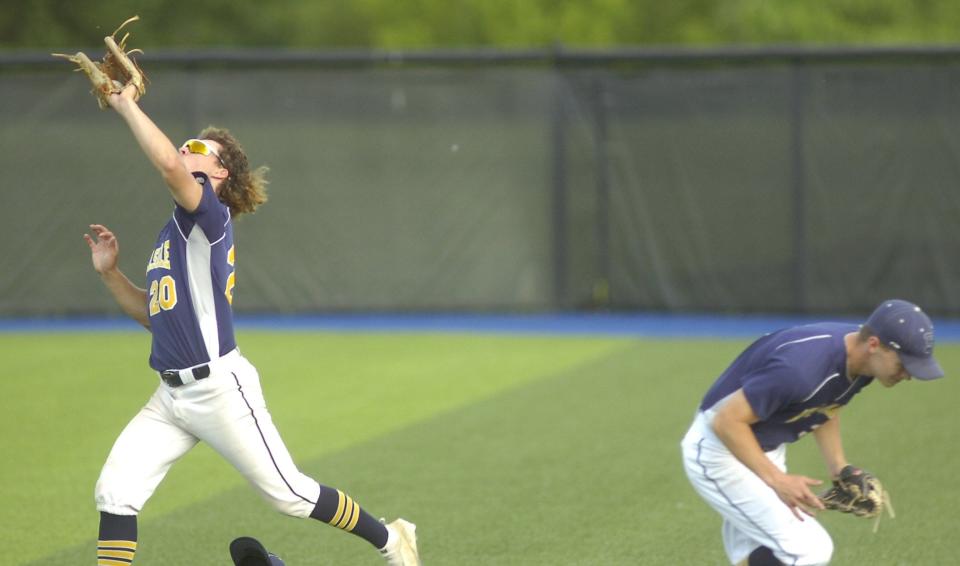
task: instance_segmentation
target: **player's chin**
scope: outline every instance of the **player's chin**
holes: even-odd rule
[[[894,376],[887,377],[878,379],[882,385],[886,388],[891,388],[895,386],[902,380]]]

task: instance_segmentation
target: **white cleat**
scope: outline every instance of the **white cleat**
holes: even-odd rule
[[[389,566],[421,566],[417,548],[416,533],[416,525],[403,519],[398,519],[386,525],[389,534],[387,544],[380,552],[385,558]]]

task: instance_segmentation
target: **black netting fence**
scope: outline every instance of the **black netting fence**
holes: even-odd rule
[[[235,308],[241,312],[312,312],[338,310],[548,310],[591,309],[732,312],[864,312],[886,297],[906,297],[939,314],[960,315],[960,227],[960,119],[960,57],[951,52],[884,52],[832,54],[806,52],[704,53],[685,57],[656,54],[526,57],[482,54],[377,60],[289,54],[181,55],[142,60],[153,82],[142,106],[177,143],[210,123],[230,128],[244,144],[253,163],[271,166],[270,203],[236,225],[238,260]],[[0,316],[118,313],[93,271],[81,235],[91,222],[107,224],[119,235],[122,268],[140,284],[156,233],[172,211],[172,200],[118,116],[97,110],[83,78],[61,65],[10,56],[0,63],[0,162],[5,173],[1,245]]]

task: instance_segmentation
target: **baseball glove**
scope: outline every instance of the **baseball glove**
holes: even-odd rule
[[[885,508],[892,519],[895,515],[890,500],[889,494],[884,488],[879,479],[868,471],[849,465],[842,469],[838,479],[833,481],[833,486],[819,496],[826,509],[849,513],[866,518],[875,518],[874,531],[878,529],[881,514]]]
[[[110,95],[121,92],[125,86],[132,84],[136,86],[137,92],[136,96],[137,100],[146,93],[146,76],[131,56],[135,53],[143,53],[140,49],[126,50],[126,42],[130,33],[125,34],[118,43],[114,38],[127,23],[139,20],[139,16],[133,16],[121,24],[113,34],[104,38],[104,42],[107,48],[107,52],[101,61],[92,61],[83,51],[72,55],[53,53],[53,56],[65,58],[77,64],[79,68],[75,69],[85,73],[93,85],[92,92],[97,99],[100,109],[106,109],[109,105],[108,100]]]

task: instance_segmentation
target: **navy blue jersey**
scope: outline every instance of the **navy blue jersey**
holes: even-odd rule
[[[161,231],[147,267],[148,311],[152,336],[151,367],[158,371],[187,368],[205,363],[236,349],[231,308],[234,280],[234,250],[232,226],[228,207],[219,201],[206,175],[194,172],[194,176],[202,186],[202,197],[198,207],[192,214],[177,205],[171,218]]]
[[[834,411],[849,402],[852,397],[872,381],[873,377],[863,376],[847,377],[844,336],[859,329],[858,325],[838,323],[820,323],[785,329],[763,336],[748,347],[723,373],[708,391],[700,406],[703,411],[711,409],[716,403],[742,388],[747,400],[760,420],[751,426],[763,450],[769,451],[784,443],[792,442],[827,421]]]

